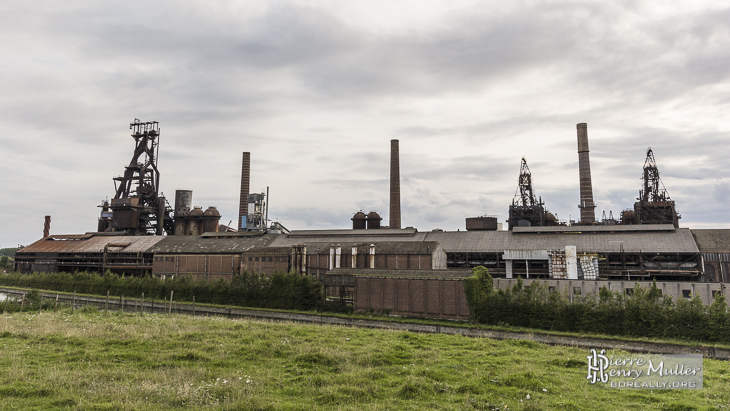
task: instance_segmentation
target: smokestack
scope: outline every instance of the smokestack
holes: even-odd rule
[[[579,162],[580,199],[579,205],[581,217],[581,223],[595,223],[595,206],[593,198],[591,174],[590,170],[589,149],[587,133],[587,123],[578,123],[577,128]]]
[[[49,237],[50,233],[50,230],[51,216],[45,216],[45,221],[44,226],[43,237]]]
[[[399,155],[399,140],[393,139],[391,143],[390,181],[390,211],[389,216],[390,220],[389,224],[390,228],[401,228],[401,216],[400,193]]]
[[[248,207],[247,198],[249,194],[250,178],[250,152],[243,152],[242,163],[240,198],[239,207],[239,216],[237,226],[239,230],[243,227],[243,217],[247,215],[248,211]]]

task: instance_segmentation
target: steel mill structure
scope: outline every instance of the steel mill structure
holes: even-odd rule
[[[132,158],[123,175],[113,179],[115,183],[115,194],[110,204],[104,203],[102,214],[98,226],[98,232],[123,232],[133,235],[153,234],[160,235],[164,233],[171,234],[173,230],[172,219],[169,214],[171,210],[159,190],[160,174],[157,168],[157,159],[160,131],[158,122],[143,122],[136,119],[130,125],[132,136],[135,141],[135,148]]]
[[[527,165],[525,158],[522,158],[517,190],[512,203],[509,207],[509,217],[507,221],[510,230],[515,227],[557,225],[556,217],[548,212],[545,208],[541,198],[536,197],[533,190],[531,173]]]
[[[515,196],[509,208],[508,229],[504,231],[495,216],[466,217],[464,232],[424,231],[402,226],[400,180],[400,141],[391,140],[388,226],[382,224],[383,217],[375,210],[359,210],[352,215],[351,227],[335,230],[287,230],[281,223],[268,221],[269,193],[250,193],[251,152],[243,152],[239,198],[239,214],[235,225],[220,225],[221,215],[215,207],[194,207],[192,190],[176,190],[173,210],[160,192],[160,174],[156,167],[159,142],[159,123],[134,121],[131,126],[136,144],[134,154],[122,177],[115,178],[115,194],[111,202],[104,202],[96,231],[83,234],[61,235],[50,233],[50,216],[46,217],[43,238],[16,252],[15,269],[22,272],[114,271],[134,274],[151,273],[156,276],[192,276],[206,280],[228,279],[245,271],[266,274],[290,270],[322,280],[328,297],[361,309],[387,309],[393,314],[464,319],[467,315],[462,280],[470,275],[470,268],[487,266],[498,288],[510,287],[519,276],[527,282],[542,281],[573,296],[588,295],[603,286],[620,291],[655,280],[664,293],[679,299],[698,296],[708,304],[716,293],[723,293],[730,280],[730,229],[700,230],[678,227],[679,214],[661,181],[652,149],[647,150],[643,173],[643,185],[633,209],[624,210],[618,222],[612,216],[596,221],[586,123],[577,124],[580,221],[560,223],[536,194],[527,161],[522,158]]]

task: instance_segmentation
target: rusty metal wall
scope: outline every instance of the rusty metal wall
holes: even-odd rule
[[[479,217],[466,218],[466,230],[469,231],[490,230],[495,232],[498,228],[498,221],[496,217],[490,216],[483,216]]]

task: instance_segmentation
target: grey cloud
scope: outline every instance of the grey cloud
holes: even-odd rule
[[[15,209],[20,200],[26,212],[1,215],[8,225],[3,243],[26,242],[37,237],[35,226],[45,213],[54,213],[54,227],[78,233],[95,227],[98,200],[112,193],[111,177],[120,174],[131,157],[132,143],[126,126],[134,117],[161,122],[162,189],[170,196],[175,188],[191,188],[201,203],[216,203],[224,215],[236,216],[241,151],[252,151],[254,188],[272,186],[272,210],[290,228],[348,227],[351,213],[362,207],[387,212],[388,139],[401,138],[401,169],[405,225],[462,229],[464,216],[499,212],[503,221],[516,186],[520,156],[527,156],[537,194],[563,219],[579,214],[575,123],[588,121],[595,196],[600,207],[631,207],[638,188],[646,147],[653,147],[664,183],[687,223],[713,220],[727,223],[728,129],[722,121],[730,100],[726,92],[730,9],[711,6],[697,12],[668,11],[660,16],[645,2],[576,3],[571,1],[476,2],[436,16],[435,23],[381,30],[348,21],[345,4],[308,6],[285,1],[252,4],[241,10],[229,3],[131,2],[110,4],[73,0],[66,2],[3,3],[0,7],[0,35],[14,40],[0,45],[6,59],[1,69],[0,132],[5,160],[0,170],[14,178],[3,184],[2,210]],[[89,198],[60,201],[71,193]]]

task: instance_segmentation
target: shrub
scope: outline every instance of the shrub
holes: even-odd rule
[[[169,298],[171,290],[176,301],[191,301],[195,297],[196,302],[266,308],[295,309],[304,310],[321,309],[324,305],[324,293],[322,284],[316,279],[294,273],[279,273],[268,276],[245,272],[234,276],[231,281],[220,280],[213,282],[198,280],[188,276],[177,276],[165,279],[149,276],[137,277],[119,276],[108,271],[102,275],[87,272],[63,273],[40,273],[24,274],[14,273],[0,276],[0,285],[4,285],[101,295],[109,294],[115,296],[138,296],[144,293],[146,298],[164,299]]]
[[[651,287],[635,286],[633,294],[625,295],[602,288],[597,295],[587,295],[570,301],[567,294],[557,291],[550,292],[543,283],[533,282],[526,288],[520,278],[510,290],[494,290],[491,277],[485,267],[478,267],[472,270],[472,276],[465,280],[464,289],[472,321],[484,324],[518,326],[549,330],[657,338],[671,338],[730,343],[730,316],[724,296],[718,295],[708,307],[696,296],[692,300],[681,299],[675,303],[669,296],[662,296],[654,281]]]

